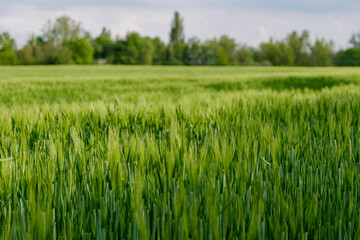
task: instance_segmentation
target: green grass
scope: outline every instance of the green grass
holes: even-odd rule
[[[323,68],[193,67],[121,67],[115,66],[63,67],[0,67],[0,239],[294,239],[360,239],[360,68]]]

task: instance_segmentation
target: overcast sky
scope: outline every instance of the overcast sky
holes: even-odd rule
[[[170,24],[174,11],[178,10],[184,19],[185,33],[187,39],[193,36],[197,36],[203,40],[226,34],[240,42],[256,47],[261,41],[266,41],[271,37],[282,40],[290,31],[295,30],[301,31],[305,29],[309,30],[313,39],[318,38],[331,39],[335,41],[337,48],[347,47],[349,39],[352,33],[360,31],[360,0],[216,0],[93,0],[0,0],[0,32],[7,31],[16,39],[18,46],[22,46],[31,34],[39,34],[41,28],[48,19],[53,20],[57,17],[67,15],[82,23],[82,26],[94,36],[99,34],[103,26],[109,27],[113,35],[122,37],[129,31],[136,31],[143,35],[152,36],[158,36],[167,42],[170,28]]]

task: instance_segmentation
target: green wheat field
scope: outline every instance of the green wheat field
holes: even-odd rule
[[[217,67],[71,66],[39,67],[0,67],[0,239],[323,239],[360,239],[360,68]]]

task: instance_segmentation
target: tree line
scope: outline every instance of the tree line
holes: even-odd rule
[[[333,42],[318,38],[314,43],[310,41],[309,31],[298,32],[293,30],[284,40],[277,40],[270,38],[268,42],[263,42],[257,47],[251,47],[244,44],[238,44],[234,39],[224,35],[218,38],[202,41],[195,36],[185,41],[183,19],[178,12],[175,12],[171,25],[169,44],[165,43],[159,38],[142,37],[138,32],[129,32],[125,38],[113,38],[110,31],[104,27],[98,36],[92,37],[89,32],[83,29],[80,23],[67,16],[58,17],[54,22],[48,21],[43,27],[40,35],[33,35],[21,49],[16,49],[15,40],[6,32],[0,34],[0,65],[69,64],[115,64],[160,65],[218,65],[222,66],[233,65],[311,66],[360,66],[360,32],[352,36],[349,42],[352,47],[335,52]]]

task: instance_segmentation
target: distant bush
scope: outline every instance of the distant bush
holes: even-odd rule
[[[0,65],[15,65],[17,61],[17,57],[15,51],[15,40],[10,37],[9,33],[6,32],[0,35]]]
[[[350,49],[339,51],[336,55],[335,60],[335,64],[338,66],[360,66],[360,48],[350,48]]]

